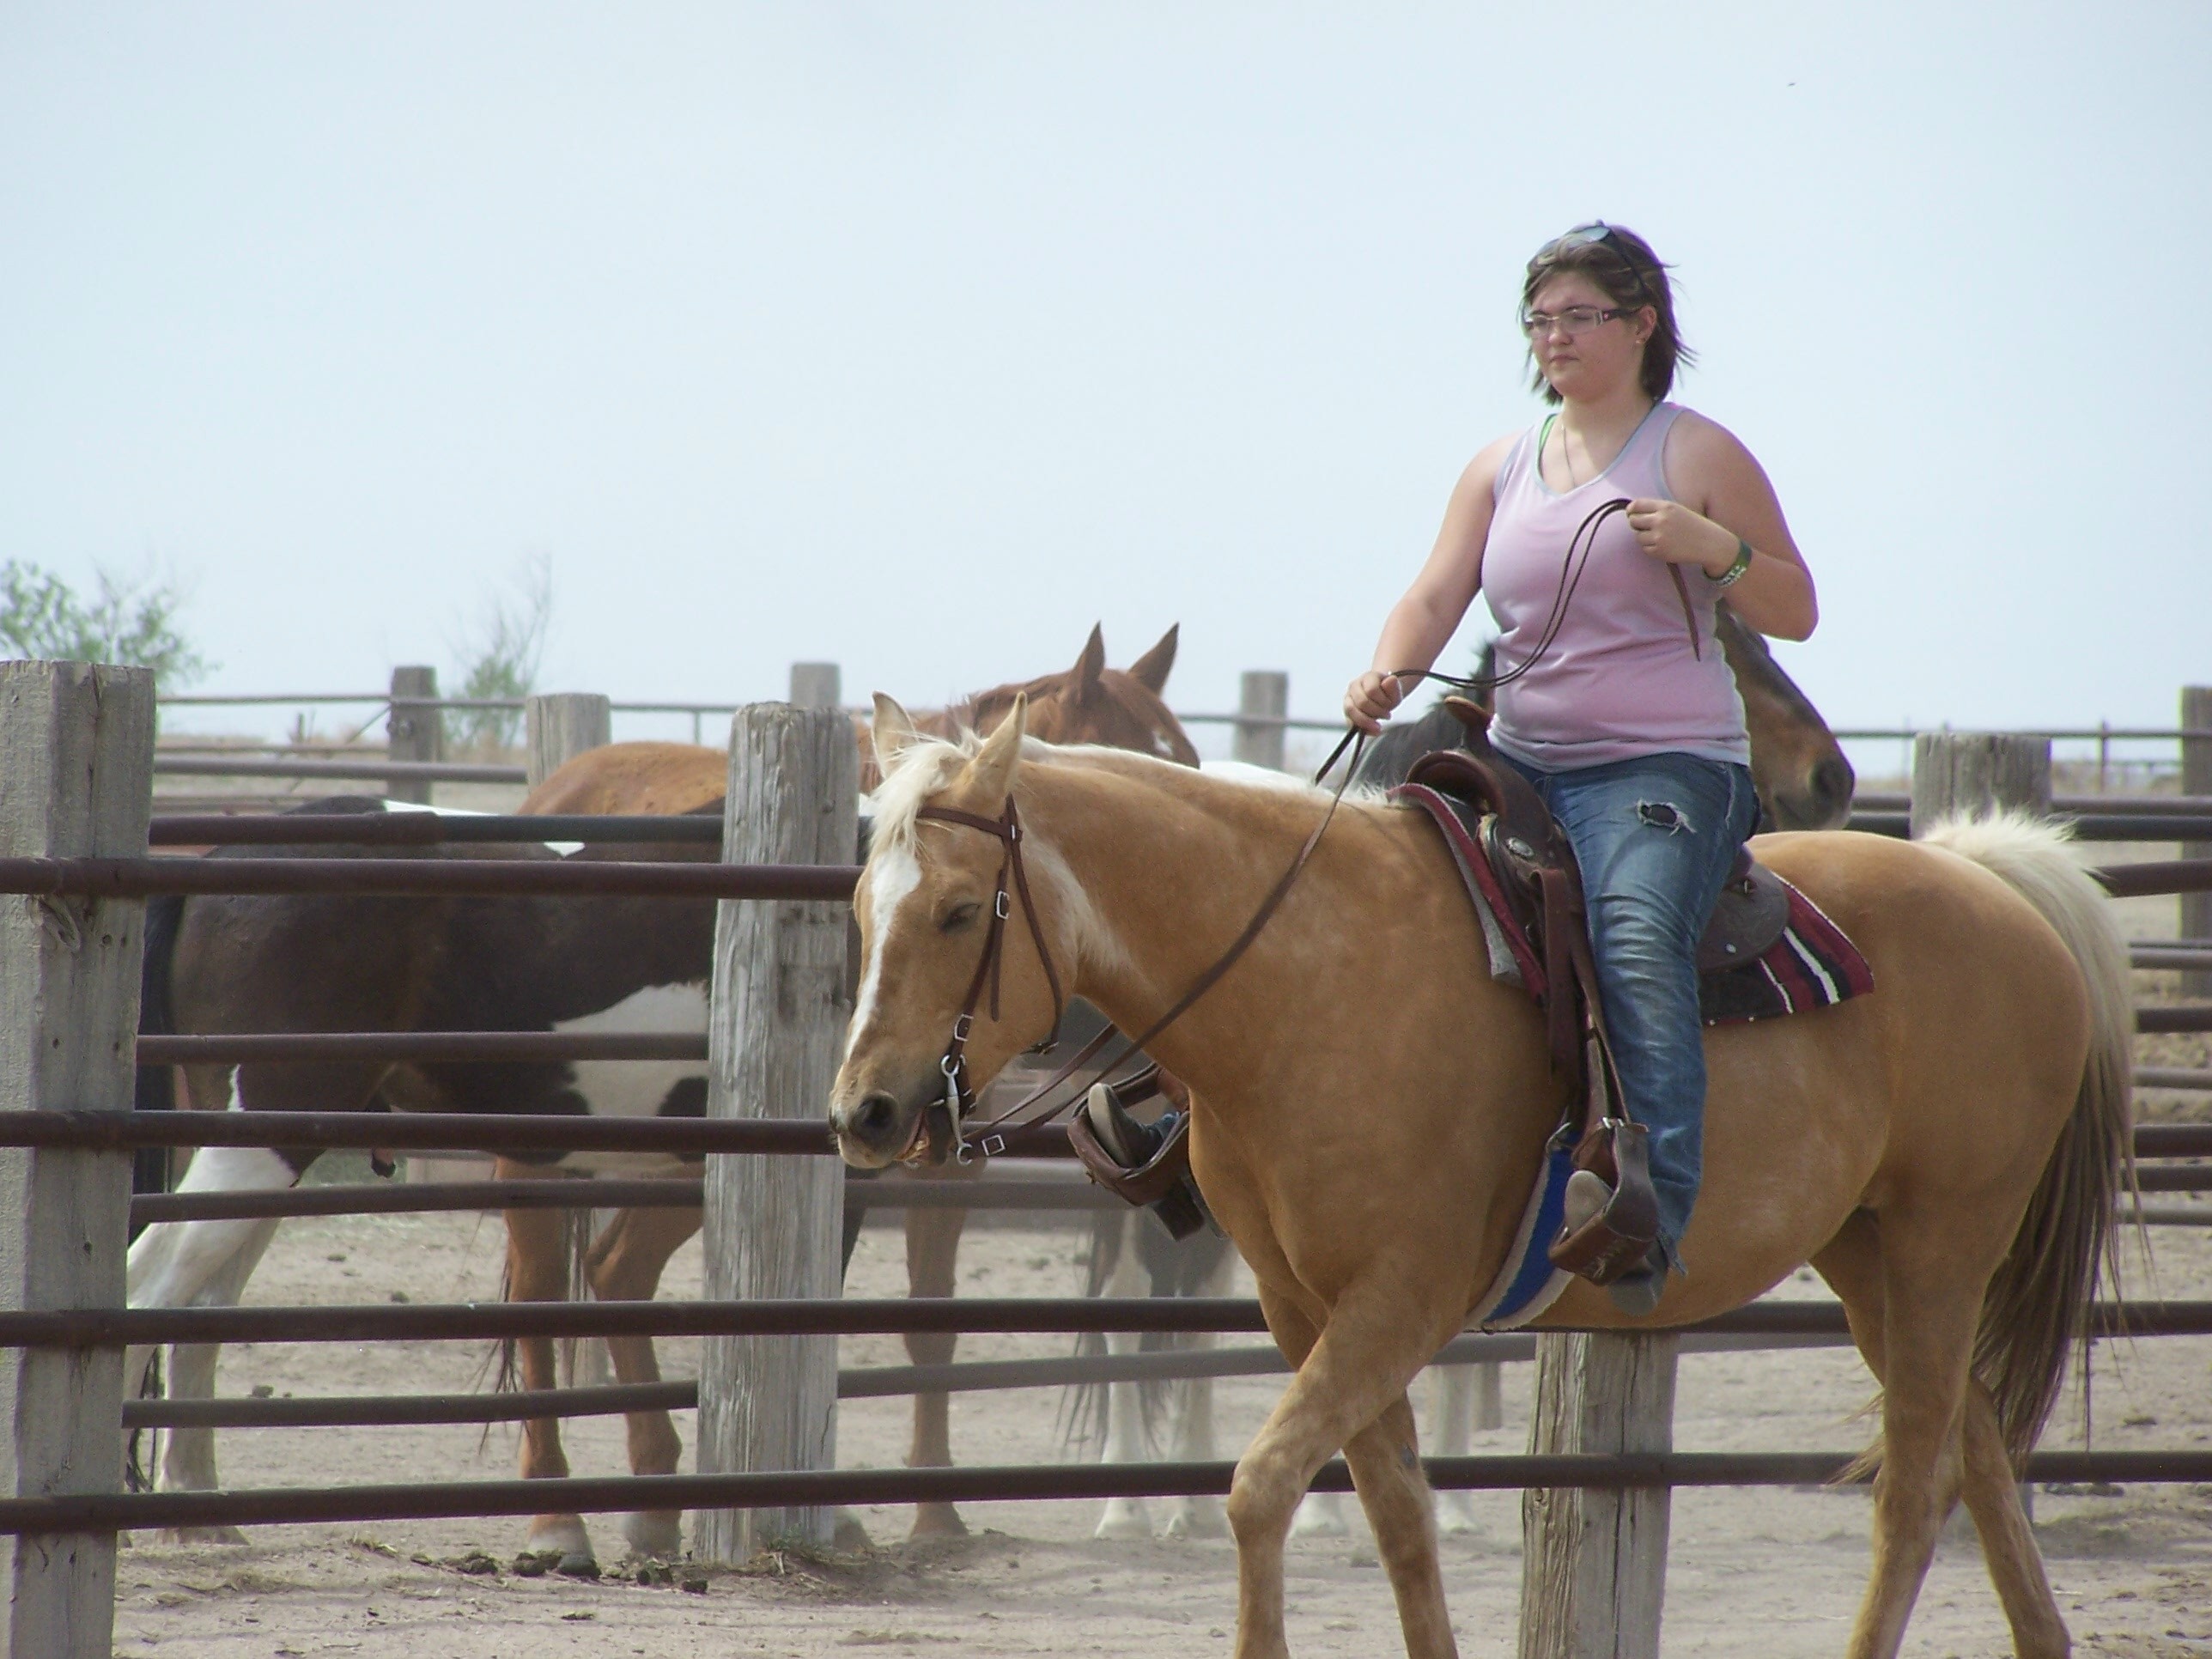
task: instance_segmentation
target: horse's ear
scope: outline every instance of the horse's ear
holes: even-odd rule
[[[1079,704],[1097,690],[1105,665],[1105,649],[1103,638],[1103,624],[1096,623],[1071,674],[1070,700]]]
[[[1006,717],[983,741],[975,757],[969,763],[963,781],[964,790],[971,791],[989,806],[1001,804],[1011,792],[1026,730],[1027,694],[1018,692]]]
[[[1179,637],[1179,623],[1171,626],[1156,644],[1129,666],[1126,672],[1156,696],[1161,696],[1175,661]]]
[[[878,772],[888,776],[900,755],[920,738],[910,716],[896,700],[881,692],[874,693],[871,735]]]

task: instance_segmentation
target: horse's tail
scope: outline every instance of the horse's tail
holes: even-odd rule
[[[2016,1463],[2025,1459],[2042,1431],[2106,1271],[2118,1272],[2118,1240],[2112,1224],[2121,1185],[2133,1188],[2132,1124],[2133,1011],[2130,959],[2102,890],[2072,858],[2069,831],[2023,814],[2003,812],[1942,823],[1924,838],[1990,870],[2030,902],[2062,938],[2082,975],[2091,1017],[2091,1041],[2072,1112],[2051,1155],[2010,1249],[1985,1294],[1973,1355],[1974,1372],[1991,1392],[2006,1444]]]

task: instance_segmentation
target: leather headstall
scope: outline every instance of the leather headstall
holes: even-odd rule
[[[968,1081],[965,1051],[988,983],[990,1016],[994,1022],[1000,1018],[1000,991],[1005,932],[1013,895],[1018,894],[1054,1000],[1054,1021],[1049,1035],[1029,1051],[1045,1054],[1058,1045],[1066,1002],[1031,896],[1022,852],[1022,831],[1014,799],[1010,793],[1000,817],[992,818],[949,807],[926,805],[916,810],[916,819],[943,822],[975,830],[1000,840],[1003,849],[985,944],[940,1064],[947,1090],[940,1106],[957,1160],[965,1164],[968,1158],[962,1126],[976,1097]]]

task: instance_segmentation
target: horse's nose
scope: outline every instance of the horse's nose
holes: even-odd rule
[[[898,1114],[897,1101],[890,1094],[880,1091],[866,1094],[854,1107],[848,1116],[849,1131],[854,1138],[869,1146],[879,1145],[895,1133]]]
[[[1832,824],[1840,825],[1846,817],[1856,785],[1855,772],[1846,759],[1838,755],[1823,759],[1814,769],[1814,787],[1825,811],[1825,817]]]

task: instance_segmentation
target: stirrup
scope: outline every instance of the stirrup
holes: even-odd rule
[[[1188,1170],[1188,1115],[1171,1110],[1153,1125],[1143,1125],[1130,1114],[1109,1085],[1102,1082],[1092,1086],[1082,1109],[1069,1121],[1069,1139],[1089,1176],[1132,1205],[1148,1206],[1175,1239],[1188,1237],[1206,1224],[1206,1213]]]
[[[1657,1206],[1649,1172],[1649,1136],[1645,1127],[1628,1121],[1607,1119],[1591,1127],[1574,1150],[1575,1168],[1589,1171],[1607,1181],[1613,1191],[1604,1207],[1577,1228],[1563,1228],[1547,1250],[1553,1265],[1603,1286],[1611,1284],[1643,1263],[1657,1237]]]

